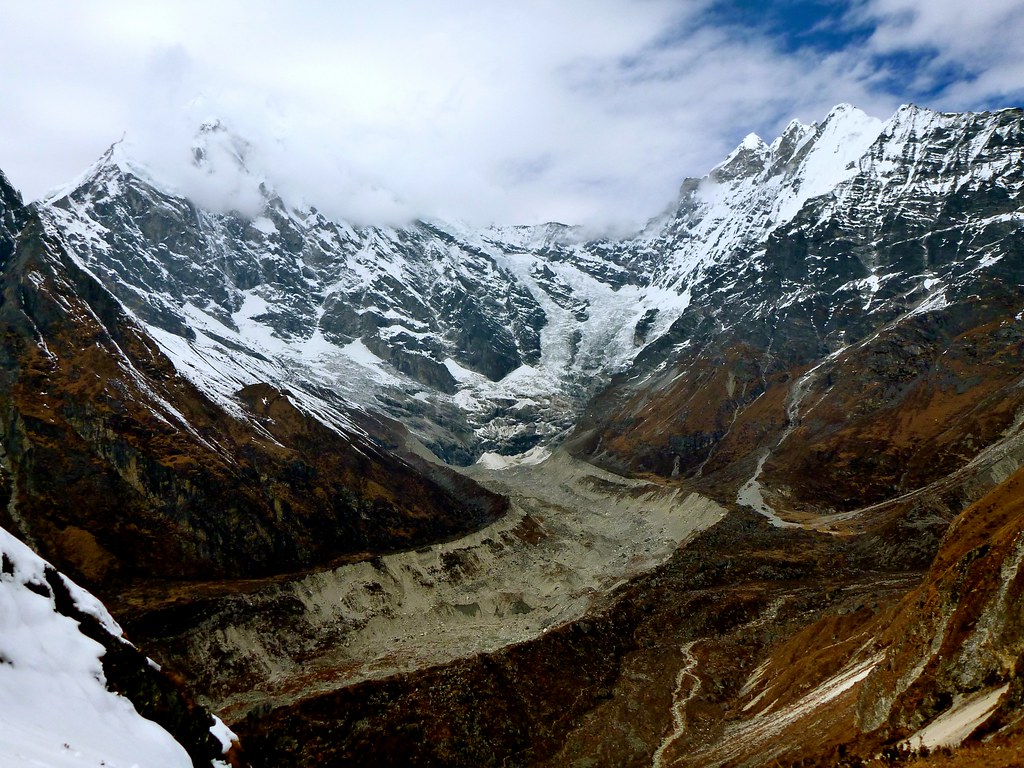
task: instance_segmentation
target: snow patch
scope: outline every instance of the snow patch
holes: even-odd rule
[[[956,697],[952,707],[929,724],[902,743],[915,749],[945,747],[956,747],[975,730],[986,721],[995,710],[1002,696],[1009,688],[1009,684],[996,688],[965,697],[961,696]]]
[[[792,704],[776,710],[770,706],[753,718],[728,728],[722,743],[723,750],[715,753],[716,760],[727,762],[727,758],[737,756],[752,745],[759,744],[778,735],[785,729],[792,726],[850,690],[867,677],[884,658],[882,653],[848,665],[834,676],[824,681]]]
[[[906,317],[909,317],[934,312],[950,306],[950,303],[946,297],[944,291],[938,291],[930,296],[909,312]]]
[[[528,451],[521,454],[509,456],[503,455],[493,452],[486,452],[478,459],[477,464],[487,469],[500,471],[514,466],[533,465],[539,464],[546,460],[551,454],[549,450],[541,446],[536,446]]]
[[[279,231],[277,227],[271,219],[265,216],[258,216],[251,221],[251,226],[255,229],[265,234],[270,235],[278,234]]]
[[[159,725],[140,716],[129,700],[108,690],[100,659],[105,650],[100,644],[82,634],[77,621],[58,613],[44,576],[47,563],[5,530],[0,529],[0,549],[10,568],[0,578],[0,765],[36,765],[64,768],[88,766],[123,768],[143,765],[149,768],[191,768],[192,762],[185,750]],[[100,620],[104,627],[120,636],[119,628],[97,599],[64,578],[78,608]]]

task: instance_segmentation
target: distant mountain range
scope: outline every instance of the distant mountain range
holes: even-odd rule
[[[245,187],[253,204],[244,212],[207,211],[132,159],[130,144],[116,143],[80,178],[43,201],[27,206],[0,173],[0,430],[4,527],[62,571],[97,593],[150,653],[175,666],[200,702],[231,718],[254,765],[339,764],[333,760],[434,764],[568,764],[569,757],[612,765],[762,764],[779,756],[822,761],[930,743],[937,732],[982,730],[1015,745],[1021,717],[1019,581],[1024,409],[1024,132],[1022,110],[956,114],[905,106],[884,123],[842,104],[815,125],[792,124],[770,144],[752,134],[705,177],[683,181],[678,198],[640,232],[622,239],[596,239],[565,225],[475,228],[430,220],[389,227],[356,226],[284,199],[250,162],[245,143],[216,121],[197,133],[191,160],[219,188]],[[604,591],[579,578],[580,550],[546,572],[573,599],[552,613],[563,618],[510,650],[489,645],[470,662],[456,655],[432,671],[377,658],[382,680],[354,678],[329,657],[312,614],[329,610],[287,591],[311,578],[349,584],[357,567],[373,611],[347,595],[339,644],[402,614],[407,588],[393,590],[392,552],[438,552],[436,570],[420,573],[420,585],[488,583],[482,555],[450,555],[452,542],[510,552],[552,540],[558,515],[616,498],[609,514],[648,515],[665,493],[703,511],[664,555],[636,541]],[[552,679],[585,692],[556,727],[497,707],[500,698],[520,695],[530,711],[555,711],[558,692],[514,682],[532,664],[550,665]],[[510,592],[497,601],[423,606],[443,626],[495,610],[499,619],[540,609]],[[667,666],[654,705],[621,677],[632,642],[644,663]],[[453,675],[479,694],[454,707],[417,698],[417,686]],[[634,704],[633,752],[597,733],[623,697]],[[475,710],[518,727],[515,739],[444,720]],[[725,672],[715,650],[734,647],[759,670]],[[267,608],[267,636],[231,645],[256,618],[251,605]],[[234,681],[201,666],[231,646]],[[588,646],[608,667],[574,680]],[[706,718],[714,737],[683,736],[685,718]],[[812,633],[829,633],[833,656],[808,651]],[[787,692],[773,689],[766,671],[804,681]],[[673,642],[663,648],[650,622],[664,614]],[[819,740],[800,738],[813,717],[829,719]],[[288,678],[300,664],[320,665],[317,681]],[[690,590],[723,591],[717,613]],[[430,744],[439,717],[458,738]],[[603,641],[583,631],[587,622],[608,623]],[[601,470],[632,478],[626,491]],[[363,731],[344,718],[359,710]]]

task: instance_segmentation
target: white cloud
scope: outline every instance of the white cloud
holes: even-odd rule
[[[635,226],[667,204],[685,175],[702,175],[752,129],[771,139],[792,117],[820,120],[834,103],[848,101],[883,117],[908,98],[880,87],[871,57],[920,40],[923,46],[948,17],[906,0],[873,0],[858,7],[861,17],[879,25],[868,51],[792,52],[750,29],[716,28],[705,23],[709,0],[529,0],[504,4],[446,0],[371,3],[347,2],[106,2],[74,3],[39,0],[7,6],[0,34],[0,105],[0,166],[31,198],[73,177],[126,131],[151,162],[201,198],[224,192],[185,171],[191,137],[199,122],[216,115],[254,144],[251,166],[263,171],[285,195],[356,220],[394,220],[414,215],[525,223],[552,219],[618,227]],[[1008,54],[980,63],[976,81],[992,94],[1011,80],[1017,59]],[[976,43],[939,38],[950,61],[969,59]],[[975,24],[980,34],[1014,11],[1010,2],[988,22]],[[958,99],[955,85],[942,98]]]
[[[1013,106],[1013,99],[1020,100],[1024,92],[1024,5],[1018,0],[928,0],[868,0],[854,11],[855,18],[873,27],[874,31],[867,45],[868,52],[880,56],[899,54],[922,54],[925,58],[909,83],[915,90],[926,93],[935,91],[931,106],[953,110],[973,109],[980,105]]]

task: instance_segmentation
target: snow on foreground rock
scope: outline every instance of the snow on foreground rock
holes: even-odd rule
[[[192,768],[193,762],[183,746],[159,725],[141,716],[130,700],[109,690],[101,659],[107,649],[81,632],[79,621],[63,613],[58,591],[70,595],[75,610],[96,619],[105,631],[123,642],[121,629],[97,599],[55,571],[52,567],[4,529],[0,528],[2,568],[0,575],[0,766],[104,766],[108,768]],[[233,735],[217,720],[214,733],[228,749]]]

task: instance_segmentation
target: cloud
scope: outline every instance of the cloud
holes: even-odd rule
[[[775,7],[771,24],[760,24],[749,4],[696,0],[527,0],[504,4],[446,0],[408,0],[402,3],[228,1],[134,3],[98,0],[85,4],[40,0],[7,7],[0,35],[0,105],[0,167],[32,198],[76,175],[125,131],[149,164],[206,203],[231,203],[232,184],[189,170],[190,150],[197,125],[216,116],[251,143],[250,169],[267,177],[287,199],[311,203],[333,215],[363,222],[398,221],[414,216],[522,223],[556,220],[619,229],[637,226],[671,202],[683,177],[703,174],[751,130],[771,140],[790,119],[819,120],[837,102],[850,102],[884,118],[900,103],[933,94],[938,105],[965,108],[1021,93],[1019,47],[1007,42],[1007,51],[986,51],[980,40],[987,33],[1008,41],[1021,16],[1012,3],[973,3],[964,38],[956,37],[956,3],[870,0],[853,4],[806,0],[815,29],[855,27],[859,35],[825,35],[783,26],[787,15]]]
[[[851,18],[872,28],[873,32],[866,46],[868,54],[879,59],[880,69],[896,79],[902,79],[911,93],[935,107],[956,110],[1012,106],[1024,97],[1024,6],[1017,0],[977,0],[967,3],[956,0],[867,0],[853,11]],[[909,60],[912,66],[909,70],[900,64]]]

